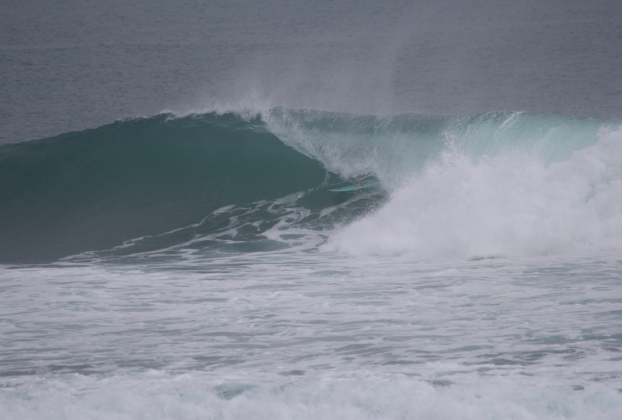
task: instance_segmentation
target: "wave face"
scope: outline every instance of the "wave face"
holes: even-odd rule
[[[383,117],[276,108],[258,115],[220,114],[211,113],[179,117],[167,115],[118,122],[99,128],[0,148],[0,263],[48,262],[79,253],[88,258],[268,251],[296,247],[368,255],[408,254],[417,259],[563,253],[584,249],[622,247],[622,217],[616,206],[622,197],[622,136],[617,127],[597,121],[517,113],[493,113],[462,117],[400,115]],[[343,196],[329,191],[332,187],[346,185],[347,177],[373,173],[383,187]]]
[[[286,146],[264,128],[259,120],[245,121],[235,115],[207,115],[174,119],[169,115],[119,122],[99,128],[37,141],[1,147],[0,152],[0,198],[0,229],[3,233],[0,240],[0,253],[4,262],[33,262],[50,261],[79,252],[111,248],[133,238],[159,234],[196,223],[220,207],[234,204],[241,205],[262,200],[272,201],[279,197],[309,189],[322,183],[326,172],[319,163]]]

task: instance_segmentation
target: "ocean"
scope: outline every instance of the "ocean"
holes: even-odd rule
[[[0,330],[0,419],[475,419],[480,420],[619,419],[622,412],[622,41],[622,3],[614,1],[436,2],[307,1],[112,2],[32,2],[0,5]],[[378,185],[346,193],[330,190],[371,180]]]

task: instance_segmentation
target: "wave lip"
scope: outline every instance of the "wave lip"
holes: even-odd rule
[[[268,129],[287,144],[304,154],[318,160],[330,171],[347,178],[372,171],[382,182],[384,187],[392,191],[402,186],[432,163],[437,162],[450,150],[472,159],[508,155],[518,152],[528,153],[548,163],[567,160],[573,152],[594,144],[599,139],[598,134],[602,127],[615,130],[615,126],[594,120],[581,120],[556,116],[541,115],[518,112],[493,112],[477,115],[454,117],[414,114],[407,114],[384,116],[344,114],[309,110],[290,110],[276,108],[262,115]]]

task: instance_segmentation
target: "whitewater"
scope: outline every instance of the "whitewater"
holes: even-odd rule
[[[618,419],[622,410],[622,282],[621,278],[622,220],[622,127],[599,120],[520,112],[494,112],[454,117],[419,114],[371,115],[276,107],[261,111],[210,111],[127,119],[96,128],[28,142],[0,145],[0,297],[0,419]],[[330,192],[362,174],[371,174],[381,185],[351,193]]]

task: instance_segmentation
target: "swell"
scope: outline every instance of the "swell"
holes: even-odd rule
[[[98,256],[119,256],[142,253],[216,250],[228,252],[268,251],[307,241],[313,248],[327,239],[334,228],[356,220],[389,202],[379,217],[389,218],[398,227],[377,232],[375,216],[367,217],[368,225],[356,225],[363,240],[347,238],[337,231],[337,248],[351,250],[353,241],[357,249],[371,241],[362,253],[395,254],[396,239],[402,235],[400,249],[412,249],[411,242],[426,248],[442,229],[422,234],[418,227],[409,233],[405,227],[428,215],[426,226],[449,225],[441,216],[453,221],[465,219],[451,231],[473,224],[461,209],[456,216],[443,209],[458,209],[473,203],[474,195],[451,194],[473,170],[490,170],[494,178],[510,180],[492,185],[486,177],[474,181],[483,189],[498,191],[491,198],[482,199],[473,215],[491,213],[495,218],[509,212],[498,205],[518,198],[515,187],[542,190],[543,197],[548,197],[548,166],[568,160],[575,152],[595,145],[603,128],[612,128],[601,122],[543,115],[500,112],[461,117],[416,115],[374,116],[276,108],[255,116],[211,113],[179,117],[168,114],[117,122],[103,127],[0,148],[0,263],[40,263],[90,251],[101,251]],[[380,181],[382,189],[349,195],[336,195],[328,189],[345,185],[348,177],[371,173]],[[533,185],[521,186],[526,176],[516,178],[522,169],[534,165],[539,168]],[[446,193],[441,211],[433,209],[434,197]],[[528,208],[523,217],[539,218]],[[547,206],[565,208],[562,200]],[[488,232],[493,239],[499,236],[495,229]],[[447,174],[447,180],[429,174]],[[465,233],[476,239],[480,233]],[[486,253],[495,254],[494,245]],[[451,235],[445,240],[455,244]]]
[[[222,115],[208,114],[175,119],[166,114],[149,118],[122,121],[98,128],[25,143],[3,146],[0,150],[0,263],[46,262],[83,251],[111,248],[133,238],[161,233],[195,223],[220,207],[273,199],[318,186],[324,181],[326,173],[320,163],[286,146],[274,135],[267,131],[259,119],[245,120],[232,114]]]

